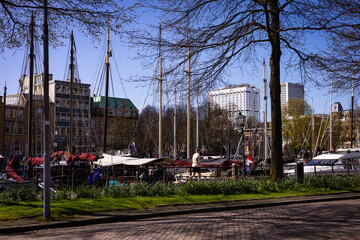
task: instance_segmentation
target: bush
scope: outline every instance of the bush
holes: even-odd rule
[[[230,195],[235,195],[257,193],[265,194],[270,193],[279,193],[297,191],[308,191],[347,190],[360,187],[360,175],[354,176],[345,176],[330,175],[318,177],[306,177],[302,183],[298,183],[294,178],[286,178],[276,181],[272,181],[266,178],[260,179],[250,179],[252,178],[203,181],[199,182],[195,181],[179,184],[158,182],[153,184],[140,183],[119,185],[119,186],[109,188],[107,187],[79,186],[72,192],[69,188],[65,188],[56,193],[52,193],[52,199],[60,200],[67,199],[78,198],[97,199],[102,197],[121,198],[129,198],[138,196],[149,197],[179,195],[215,195],[219,194]],[[0,194],[0,201],[7,202],[30,201],[38,200],[42,198],[42,192],[38,193],[31,189],[9,189]]]
[[[0,196],[0,200],[4,202],[10,202],[29,201],[35,201],[41,198],[41,194],[38,194],[35,190],[27,188],[23,188],[15,189],[17,188],[12,189],[10,188],[1,193]]]

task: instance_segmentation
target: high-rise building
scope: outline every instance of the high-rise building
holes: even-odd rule
[[[304,85],[296,83],[284,82],[285,83],[281,83],[281,108],[283,108],[287,103],[290,99],[295,98],[304,99]]]
[[[240,85],[231,85],[224,88],[210,91],[207,94],[207,98],[210,103],[219,105],[218,106],[222,109],[229,111],[232,117],[234,118],[241,112],[242,115],[249,116],[254,116],[258,120],[260,120],[260,90],[257,88],[248,84],[242,84]]]
[[[64,150],[76,153],[87,152],[90,148],[90,84],[81,83],[78,79],[74,78],[73,83],[73,99],[72,104],[73,108],[72,129],[72,145],[70,149],[70,102],[71,98],[70,93],[70,80],[65,81],[53,80],[51,73],[49,76],[49,93],[50,109],[49,116],[52,121],[50,129],[51,133],[50,136],[53,140],[53,151]],[[44,93],[44,81],[43,74],[35,74],[33,84],[33,93],[42,97]],[[20,84],[22,88],[22,92],[28,95],[29,91],[29,76],[23,75],[20,80]]]
[[[52,113],[54,117],[54,127],[53,131],[54,137],[54,150],[66,150],[77,153],[86,152],[90,150],[90,84],[86,84],[82,83],[76,79],[73,80],[73,107],[72,130],[72,149],[68,146],[70,142],[70,98],[71,100],[70,92],[70,80],[66,81],[53,80],[49,82],[49,96],[50,102],[54,103],[54,112]]]

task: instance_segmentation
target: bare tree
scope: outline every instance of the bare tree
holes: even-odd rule
[[[161,12],[163,27],[163,55],[172,60],[172,64],[168,69],[168,73],[172,73],[178,76],[184,76],[183,72],[185,61],[185,49],[189,46],[191,50],[191,59],[196,65],[192,65],[191,76],[197,80],[192,83],[194,89],[195,84],[200,83],[200,89],[215,85],[230,66],[237,63],[239,67],[245,67],[260,49],[266,51],[270,54],[270,66],[271,70],[270,83],[271,111],[271,179],[282,178],[283,169],[282,164],[282,135],[280,97],[280,61],[283,54],[290,66],[296,65],[302,77],[310,77],[307,68],[317,56],[309,50],[319,51],[316,49],[307,47],[307,38],[311,33],[344,28],[350,24],[349,19],[343,18],[345,13],[340,0],[233,0],[229,1],[211,0],[197,0],[193,1],[181,0],[148,0],[149,6]],[[138,31],[136,36],[132,35],[133,39],[141,39],[138,43],[151,48],[156,47],[157,39],[149,33],[142,35]],[[190,39],[186,41],[186,27],[188,21]],[[345,0],[355,5],[356,0]],[[177,83],[184,83],[183,78]]]
[[[329,47],[325,50],[318,53],[312,57],[317,67],[315,71],[324,70],[328,73],[325,77],[333,79],[333,89],[341,93],[351,91],[353,83],[355,89],[360,86],[360,83],[358,74],[360,71],[360,20],[359,16],[360,12],[360,5],[359,1],[346,0],[342,1],[331,0],[330,3],[336,3],[340,17],[336,20],[338,25],[342,25],[342,28],[331,28],[326,31],[328,31]],[[328,85],[329,81],[325,82],[319,82]]]
[[[63,0],[61,1],[49,1],[49,19],[50,39],[54,45],[61,44],[61,39],[67,37],[70,31],[75,28],[84,33],[85,35],[94,37],[94,39],[98,39],[106,30],[107,21],[109,21],[111,28],[114,33],[118,33],[122,30],[121,26],[126,23],[131,21],[135,15],[133,11],[137,4],[126,6],[123,2],[121,6],[116,0],[98,1],[76,0]],[[28,38],[28,28],[31,14],[34,14],[38,24],[42,23],[42,17],[43,0],[0,0],[0,51],[2,52],[6,49],[17,48],[23,46],[26,42]],[[38,32],[37,37],[42,35]]]

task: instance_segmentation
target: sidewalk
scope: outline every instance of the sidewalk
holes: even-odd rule
[[[290,197],[262,199],[232,201],[190,204],[163,205],[152,208],[137,210],[130,210],[114,212],[105,212],[95,213],[91,215],[82,215],[78,217],[66,220],[58,221],[38,221],[31,219],[27,219],[11,222],[2,222],[0,228],[0,235],[30,231],[53,228],[61,228],[113,222],[124,222],[148,218],[195,213],[212,212],[230,210],[256,208],[294,204],[316,202],[341,200],[360,199],[360,192],[342,192],[338,193],[313,195]]]

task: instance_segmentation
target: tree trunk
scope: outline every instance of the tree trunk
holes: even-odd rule
[[[271,31],[270,35],[272,50],[270,61],[271,74],[270,81],[271,112],[271,157],[270,176],[272,180],[281,179],[283,174],[282,155],[282,135],[281,112],[281,108],[280,95],[281,91],[280,86],[280,60],[281,56],[280,39],[279,28],[280,30],[280,10],[278,4],[276,0],[272,0],[269,4],[271,17]]]

